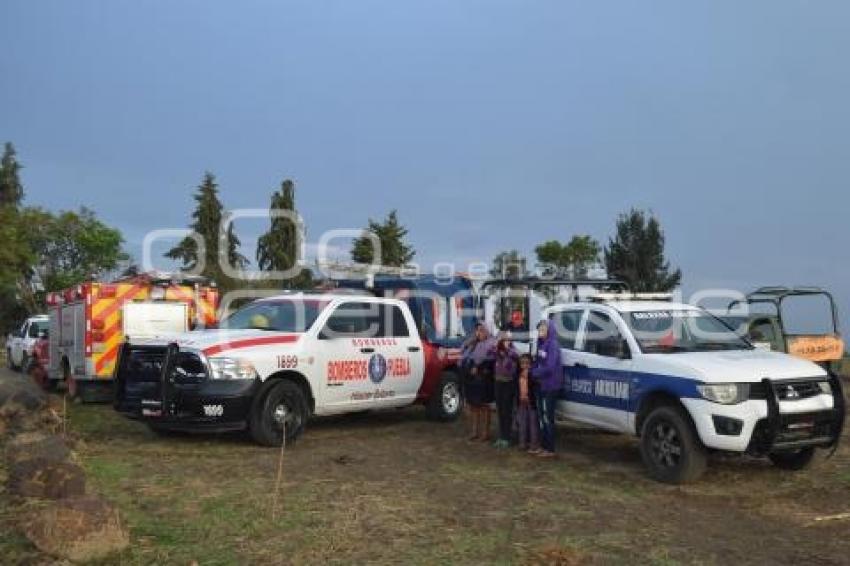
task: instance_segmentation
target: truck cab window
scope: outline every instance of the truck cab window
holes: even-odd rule
[[[379,336],[381,329],[380,305],[376,303],[350,302],[338,306],[328,319],[321,333],[321,338],[328,339],[347,337],[370,338]]]
[[[384,314],[383,319],[384,324],[380,334],[381,337],[409,337],[410,333],[407,322],[402,311],[398,306],[392,305],[383,305]]]
[[[588,314],[588,318],[585,327],[585,338],[582,350],[586,352],[609,357],[619,357],[612,354],[620,348],[624,353],[628,352],[628,348],[625,344],[625,339],[612,318],[606,313],[592,310]]]
[[[560,346],[567,349],[575,349],[575,345],[581,319],[583,314],[583,310],[569,310],[553,314],[551,318],[555,325],[555,329],[557,333]]]

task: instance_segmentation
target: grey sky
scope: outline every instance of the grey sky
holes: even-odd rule
[[[654,209],[667,231],[669,259],[684,270],[686,291],[710,285],[749,288],[762,284],[820,284],[835,290],[842,306],[850,304],[847,252],[850,101],[850,3],[838,1],[491,1],[117,2],[42,2],[7,0],[0,5],[0,139],[15,142],[23,162],[28,202],[59,209],[86,204],[124,232],[131,250],[137,250],[146,230],[186,226],[192,191],[206,168],[217,174],[226,206],[263,207],[284,176],[296,180],[298,204],[313,238],[326,229],[362,226],[368,218],[397,207],[422,261],[489,259],[497,250],[515,247],[527,252],[543,240],[587,233],[606,240],[617,214],[633,205]],[[258,223],[238,227],[247,241],[264,227]]]

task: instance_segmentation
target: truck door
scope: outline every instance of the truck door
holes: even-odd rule
[[[375,397],[376,385],[382,382],[386,376],[387,368],[386,360],[392,356],[387,341],[380,336],[382,324],[380,302],[350,301],[338,305],[330,314],[318,335],[317,356],[320,366],[320,373],[324,378],[323,403],[317,413],[329,414],[376,407]]]
[[[421,341],[414,327],[412,318],[409,320],[400,306],[392,304],[381,304],[382,324],[380,338],[384,343],[386,371],[384,377],[380,379],[379,367],[370,367],[369,376],[375,387],[376,401],[385,406],[405,406],[414,402],[420,388],[424,374],[424,354]],[[372,365],[382,363],[377,356],[371,360]]]
[[[571,384],[571,398],[582,405],[579,410],[582,420],[603,427],[620,431],[627,430],[629,425],[629,401],[631,388],[632,366],[631,354],[623,332],[611,315],[600,309],[590,309],[584,320],[579,351],[574,354],[574,378]]]

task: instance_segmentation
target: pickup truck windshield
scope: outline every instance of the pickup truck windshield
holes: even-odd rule
[[[738,336],[719,319],[706,312],[694,310],[658,310],[656,311],[639,311],[627,313],[624,318],[644,353],[669,353],[735,350],[750,350],[752,346]]]
[[[220,328],[227,329],[254,329],[287,332],[306,332],[312,325],[321,312],[327,305],[328,301],[312,300],[260,300],[252,303],[235,312],[220,323]]]
[[[38,337],[41,331],[48,329],[48,321],[33,321],[30,325],[28,332],[28,336],[32,338]]]

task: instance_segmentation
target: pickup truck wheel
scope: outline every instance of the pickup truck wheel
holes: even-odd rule
[[[16,371],[17,369],[12,360],[12,356],[11,349],[7,349],[7,367],[11,370]]]
[[[303,433],[308,416],[307,402],[302,389],[292,381],[282,380],[269,389],[251,415],[249,426],[251,435],[254,441],[265,446],[280,446],[283,440],[283,431],[285,426],[287,444],[292,443]]]
[[[461,392],[460,381],[456,373],[451,372],[443,372],[441,376],[440,381],[429,400],[427,408],[428,416],[434,420],[445,421],[452,421],[458,418],[461,413],[463,406],[463,397]]]
[[[707,457],[706,452],[687,414],[681,409],[674,406],[666,405],[654,409],[645,420],[641,435],[641,455],[651,477],[664,483],[679,484],[694,481],[702,475],[706,467]]]
[[[21,360],[21,364],[18,369],[20,371],[25,374],[28,370],[29,364],[28,354],[24,353],[23,352]]]
[[[797,471],[807,468],[812,462],[815,452],[815,447],[809,447],[800,449],[795,451],[771,453],[768,456],[774,466],[784,470]]]

